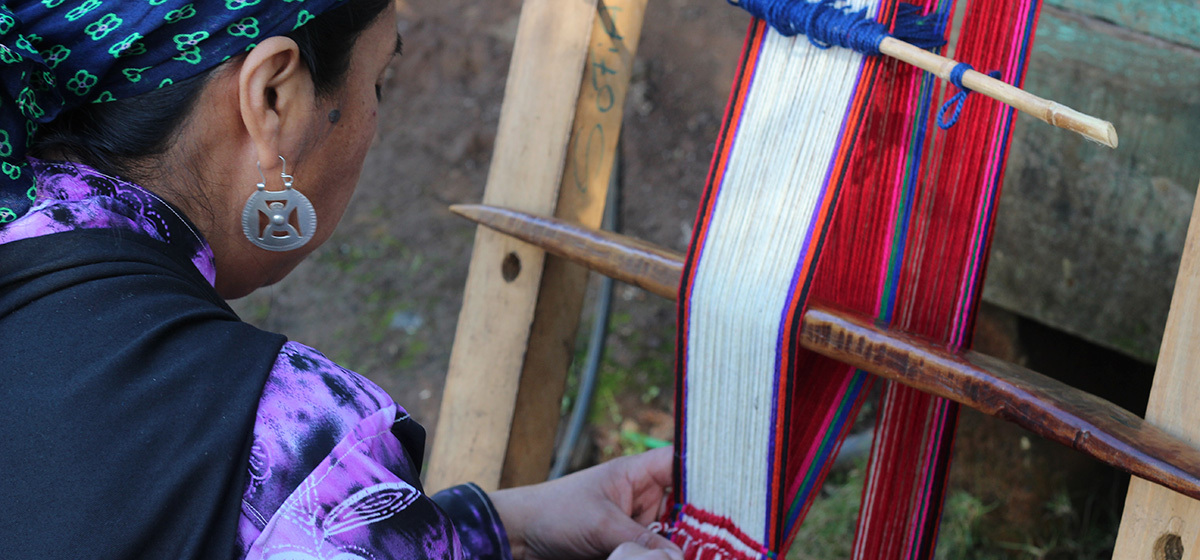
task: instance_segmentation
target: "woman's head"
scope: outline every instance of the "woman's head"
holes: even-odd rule
[[[218,288],[226,297],[236,297],[283,277],[308,252],[327,237],[347,204],[375,127],[378,88],[383,72],[398,44],[390,0],[347,0],[284,34],[271,37],[245,18],[234,21],[223,32],[254,34],[257,41],[214,68],[128,99],[87,105],[65,112],[38,132],[34,155],[74,160],[142,184],[183,209],[211,243],[217,259]],[[259,180],[256,164],[260,162],[269,188],[280,189],[281,155],[287,159],[288,173],[296,177],[296,188],[311,198],[318,211],[317,240],[290,254],[272,254],[252,246],[240,232],[241,208]],[[229,0],[249,4],[252,0]]]
[[[57,154],[88,165],[109,174],[138,180],[137,164],[165,152],[187,116],[191,113],[196,97],[219,66],[136,96],[103,103],[86,104],[65,112],[53,121],[40,127],[31,150],[34,155]],[[318,95],[328,96],[343,84],[349,68],[352,49],[360,35],[391,4],[391,0],[353,0],[337,6],[286,34],[296,42],[302,63],[309,71]],[[254,30],[240,21],[232,24],[232,32],[248,33]]]
[[[299,64],[293,40],[283,37],[269,39],[250,51],[233,73],[217,76],[206,90],[211,102],[196,112],[209,120],[191,128],[194,139],[206,139],[213,143],[205,149],[194,150],[192,161],[214,161],[209,154],[222,153],[217,162],[241,161],[225,173],[209,174],[209,184],[226,188],[220,192],[229,196],[218,219],[224,224],[209,228],[208,235],[217,255],[218,287],[226,297],[236,297],[283,278],[307,254],[329,237],[348,204],[376,130],[381,87],[388,64],[399,47],[394,14],[390,9],[364,31],[354,47],[343,82],[327,94],[320,94],[304,66]],[[260,177],[259,164],[269,188],[279,190],[283,165],[279,155],[287,160],[287,172],[295,177],[295,186],[315,205],[318,222],[315,238],[302,248],[282,253],[269,252],[249,244],[242,232],[242,209]],[[235,270],[223,280],[221,273]]]

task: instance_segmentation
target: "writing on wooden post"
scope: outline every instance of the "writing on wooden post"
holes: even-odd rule
[[[587,58],[582,77],[555,217],[595,228],[601,224],[620,133],[626,97],[630,82],[647,0],[603,0],[597,4],[597,16],[593,22]],[[588,274],[587,270],[558,257],[546,256],[534,321],[530,334],[501,481],[501,488],[545,481],[550,467],[567,372],[571,361]]]
[[[526,244],[480,229],[476,235],[426,479],[426,489],[431,492],[472,480],[488,491],[498,488],[512,417],[541,278],[543,252]],[[582,73],[589,52],[588,34],[596,17],[596,0],[525,0],[521,13],[484,200],[540,214],[550,214],[556,206]]]

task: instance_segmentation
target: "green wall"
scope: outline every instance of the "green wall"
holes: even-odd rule
[[[1018,121],[1001,204],[984,298],[1010,310],[1151,362],[1156,358],[1200,171],[1200,1],[1114,0],[1103,2],[1053,0],[1044,5],[1026,82],[1027,90],[1114,122],[1120,136],[1120,148],[1111,151],[1027,117]]]

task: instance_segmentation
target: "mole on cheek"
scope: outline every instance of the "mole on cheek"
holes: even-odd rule
[[[329,112],[328,118],[331,123],[337,123],[340,119],[340,111],[336,109]]]

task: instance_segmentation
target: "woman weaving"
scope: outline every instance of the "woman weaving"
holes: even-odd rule
[[[643,526],[654,518],[670,478],[669,452],[617,461],[549,484],[486,495],[468,484],[426,498],[417,479],[425,433],[381,389],[309,348],[244,324],[223,302],[278,281],[329,236],[351,197],[375,129],[381,76],[400,44],[388,0],[212,1],[21,0],[0,5],[0,393],[4,394],[0,550],[3,558],[591,558],[614,552],[613,557],[678,557],[678,549]]]

